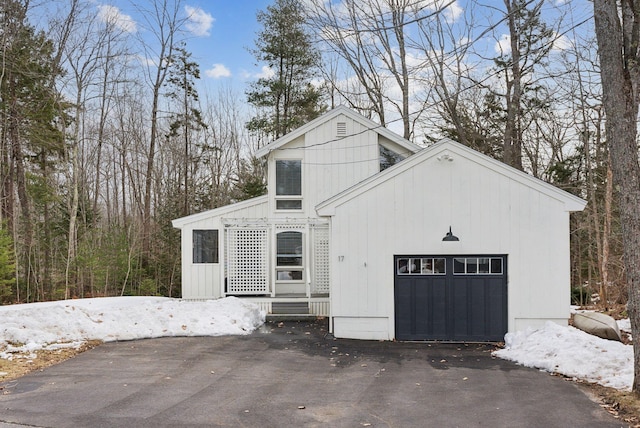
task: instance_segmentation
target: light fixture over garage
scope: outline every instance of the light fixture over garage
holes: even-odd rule
[[[452,230],[450,225],[449,231],[446,234],[442,241],[459,241],[459,239],[457,236],[453,235]]]

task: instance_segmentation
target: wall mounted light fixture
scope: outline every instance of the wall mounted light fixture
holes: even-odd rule
[[[459,239],[457,236],[453,235],[452,230],[450,225],[449,231],[446,234],[442,241],[459,241]]]

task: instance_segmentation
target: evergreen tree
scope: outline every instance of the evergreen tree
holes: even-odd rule
[[[10,235],[6,229],[0,226],[0,304],[8,300],[12,294],[11,288],[15,281],[15,256],[13,242]]]
[[[538,66],[544,65],[553,46],[553,29],[546,25],[541,16],[543,1],[531,2],[527,0],[504,0],[506,8],[505,16],[509,31],[509,45],[503,53],[494,60],[500,76],[504,79],[505,87],[503,98],[505,106],[504,117],[503,161],[508,164],[519,169],[523,169],[522,158],[522,151],[523,135],[528,121],[525,118],[529,112],[534,112],[537,108],[544,107],[544,103],[538,102],[541,88],[538,80],[534,78],[535,71]]]
[[[249,160],[242,160],[240,166],[236,179],[234,180],[232,192],[232,198],[237,201],[249,199],[266,194],[267,190],[267,186],[264,177],[265,176],[264,167],[260,160],[252,156]]]
[[[252,84],[247,92],[248,102],[258,109],[258,114],[249,121],[246,128],[255,133],[263,133],[272,138],[276,139],[316,117],[323,112],[321,91],[312,84],[320,56],[312,44],[311,35],[305,30],[303,10],[299,0],[276,0],[274,5],[267,7],[266,12],[262,11],[257,14],[257,20],[262,26],[256,41],[256,47],[252,52],[259,63],[266,63],[272,75],[260,78]]]
[[[445,114],[446,120],[435,125],[441,135],[462,143],[482,153],[497,159],[502,159],[503,143],[502,139],[504,118],[503,110],[496,95],[490,92],[483,95],[480,91],[474,91],[476,97],[458,98],[456,105],[456,124],[452,119],[450,114]],[[438,139],[432,139],[431,143]]]
[[[169,96],[179,108],[178,112],[173,113],[168,138],[174,138],[182,143],[184,156],[182,176],[183,194],[183,205],[181,215],[189,215],[191,210],[189,195],[190,195],[190,187],[192,163],[192,132],[206,128],[201,112],[196,106],[199,99],[197,90],[195,86],[195,80],[200,78],[200,72],[198,64],[191,59],[191,53],[187,51],[185,43],[183,42],[174,48],[174,53],[170,61],[171,65],[167,84],[171,89]]]
[[[49,273],[52,242],[49,228],[51,203],[57,199],[54,175],[65,155],[64,127],[68,120],[65,110],[67,106],[53,84],[63,74],[55,60],[53,43],[46,35],[29,24],[27,20],[27,6],[18,1],[8,0],[0,3],[0,14],[3,18],[0,25],[0,37],[3,44],[3,60],[0,82],[0,151],[2,158],[0,169],[0,180],[3,184],[0,195],[2,217],[7,219],[9,230],[14,231],[13,240],[16,244],[18,265],[28,267],[29,271],[21,269],[26,275],[27,299],[44,297],[45,287],[51,284]],[[31,285],[37,285],[36,291]]]

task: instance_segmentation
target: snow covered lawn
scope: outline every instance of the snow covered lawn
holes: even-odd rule
[[[0,358],[11,359],[17,354],[32,353],[38,350],[53,350],[65,347],[77,347],[90,340],[110,341],[129,340],[170,336],[208,336],[249,334],[264,323],[265,316],[256,305],[232,297],[216,300],[200,302],[183,301],[162,297],[108,297],[0,306]]]

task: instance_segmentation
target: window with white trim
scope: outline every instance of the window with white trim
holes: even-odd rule
[[[211,230],[193,230],[193,264],[215,263],[219,263],[218,250],[218,230],[213,229]]]
[[[380,172],[390,167],[403,160],[405,157],[380,144],[379,145],[379,164]]]
[[[455,275],[496,275],[503,274],[503,259],[495,257],[473,257],[469,258],[454,258],[453,262]]]
[[[302,181],[301,160],[276,160],[276,210],[302,210]]]
[[[397,275],[442,275],[446,274],[446,267],[445,258],[397,258]]]
[[[279,281],[303,281],[303,233],[295,231],[280,232],[276,236],[276,279]]]

